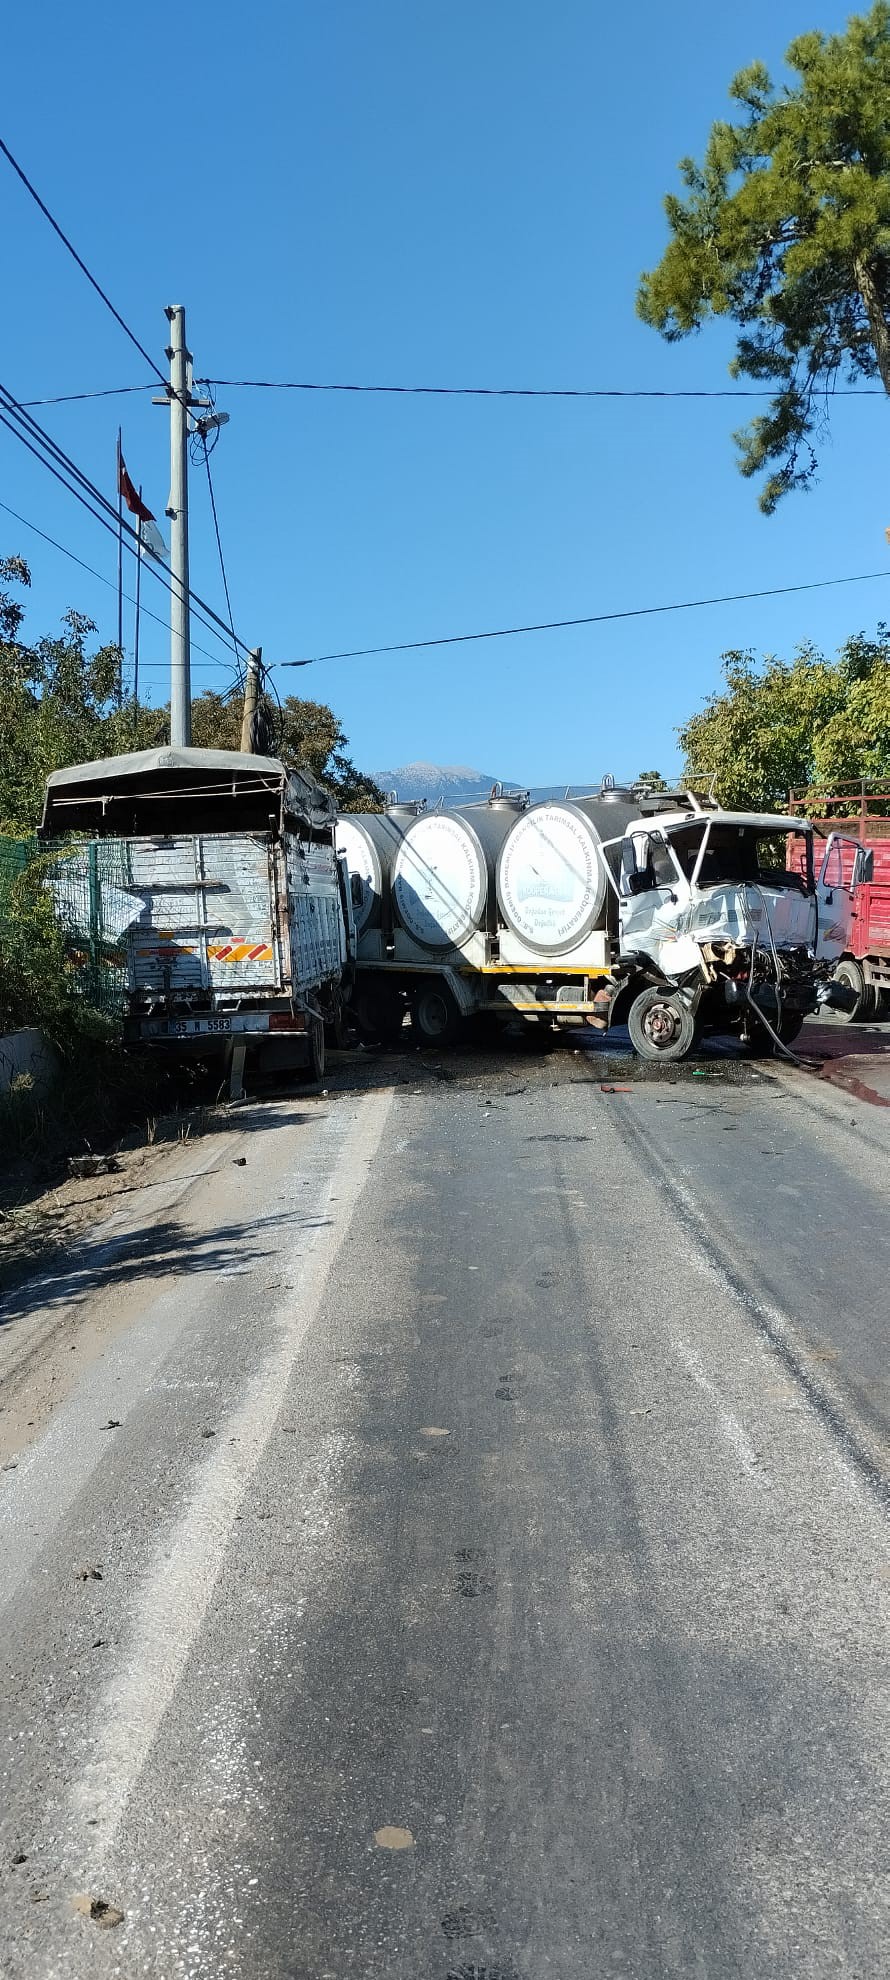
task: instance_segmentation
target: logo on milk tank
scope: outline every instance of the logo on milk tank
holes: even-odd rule
[[[588,928],[601,899],[602,883],[595,843],[590,829],[572,813],[559,807],[541,807],[520,820],[510,834],[501,860],[500,882],[503,907],[517,932],[530,946],[567,947]]]

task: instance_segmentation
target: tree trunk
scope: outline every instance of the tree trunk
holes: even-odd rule
[[[886,267],[882,257],[869,258],[863,257],[854,258],[854,273],[868,320],[871,337],[881,377],[886,390],[890,395],[890,325],[886,313]]]

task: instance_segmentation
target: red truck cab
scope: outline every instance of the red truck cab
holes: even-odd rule
[[[853,780],[828,786],[792,790],[789,794],[789,812],[808,815],[819,832],[851,834],[830,849],[837,864],[836,885],[850,888],[856,851],[850,840],[856,839],[872,854],[870,878],[852,884],[853,908],[848,947],[839,959],[834,974],[851,992],[852,1006],[845,1014],[850,1020],[862,1022],[890,1016],[890,778]]]

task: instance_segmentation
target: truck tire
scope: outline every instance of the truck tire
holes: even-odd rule
[[[695,1018],[681,998],[656,986],[652,986],[640,993],[631,1005],[627,1015],[627,1024],[633,1046],[639,1057],[649,1061],[672,1062],[685,1058],[693,1049],[698,1039],[698,1027]]]
[[[844,983],[855,994],[856,1002],[849,1010],[838,1010],[837,1015],[842,1022],[868,1022],[876,1015],[878,1003],[878,998],[875,986],[867,982],[860,965],[854,958],[844,958],[837,965],[833,973],[834,980]]]
[[[440,1046],[452,1043],[459,1033],[461,1018],[453,997],[446,984],[438,979],[423,987],[415,994],[412,1004],[412,1023],[422,1043],[431,1046]]]

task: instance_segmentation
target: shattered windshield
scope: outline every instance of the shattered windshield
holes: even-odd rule
[[[751,827],[712,822],[709,828],[702,824],[672,834],[673,849],[687,879],[692,880],[706,833],[707,839],[696,879],[697,885],[703,889],[728,883],[738,885],[762,885],[808,892],[813,889],[809,835],[803,832],[766,834]]]

